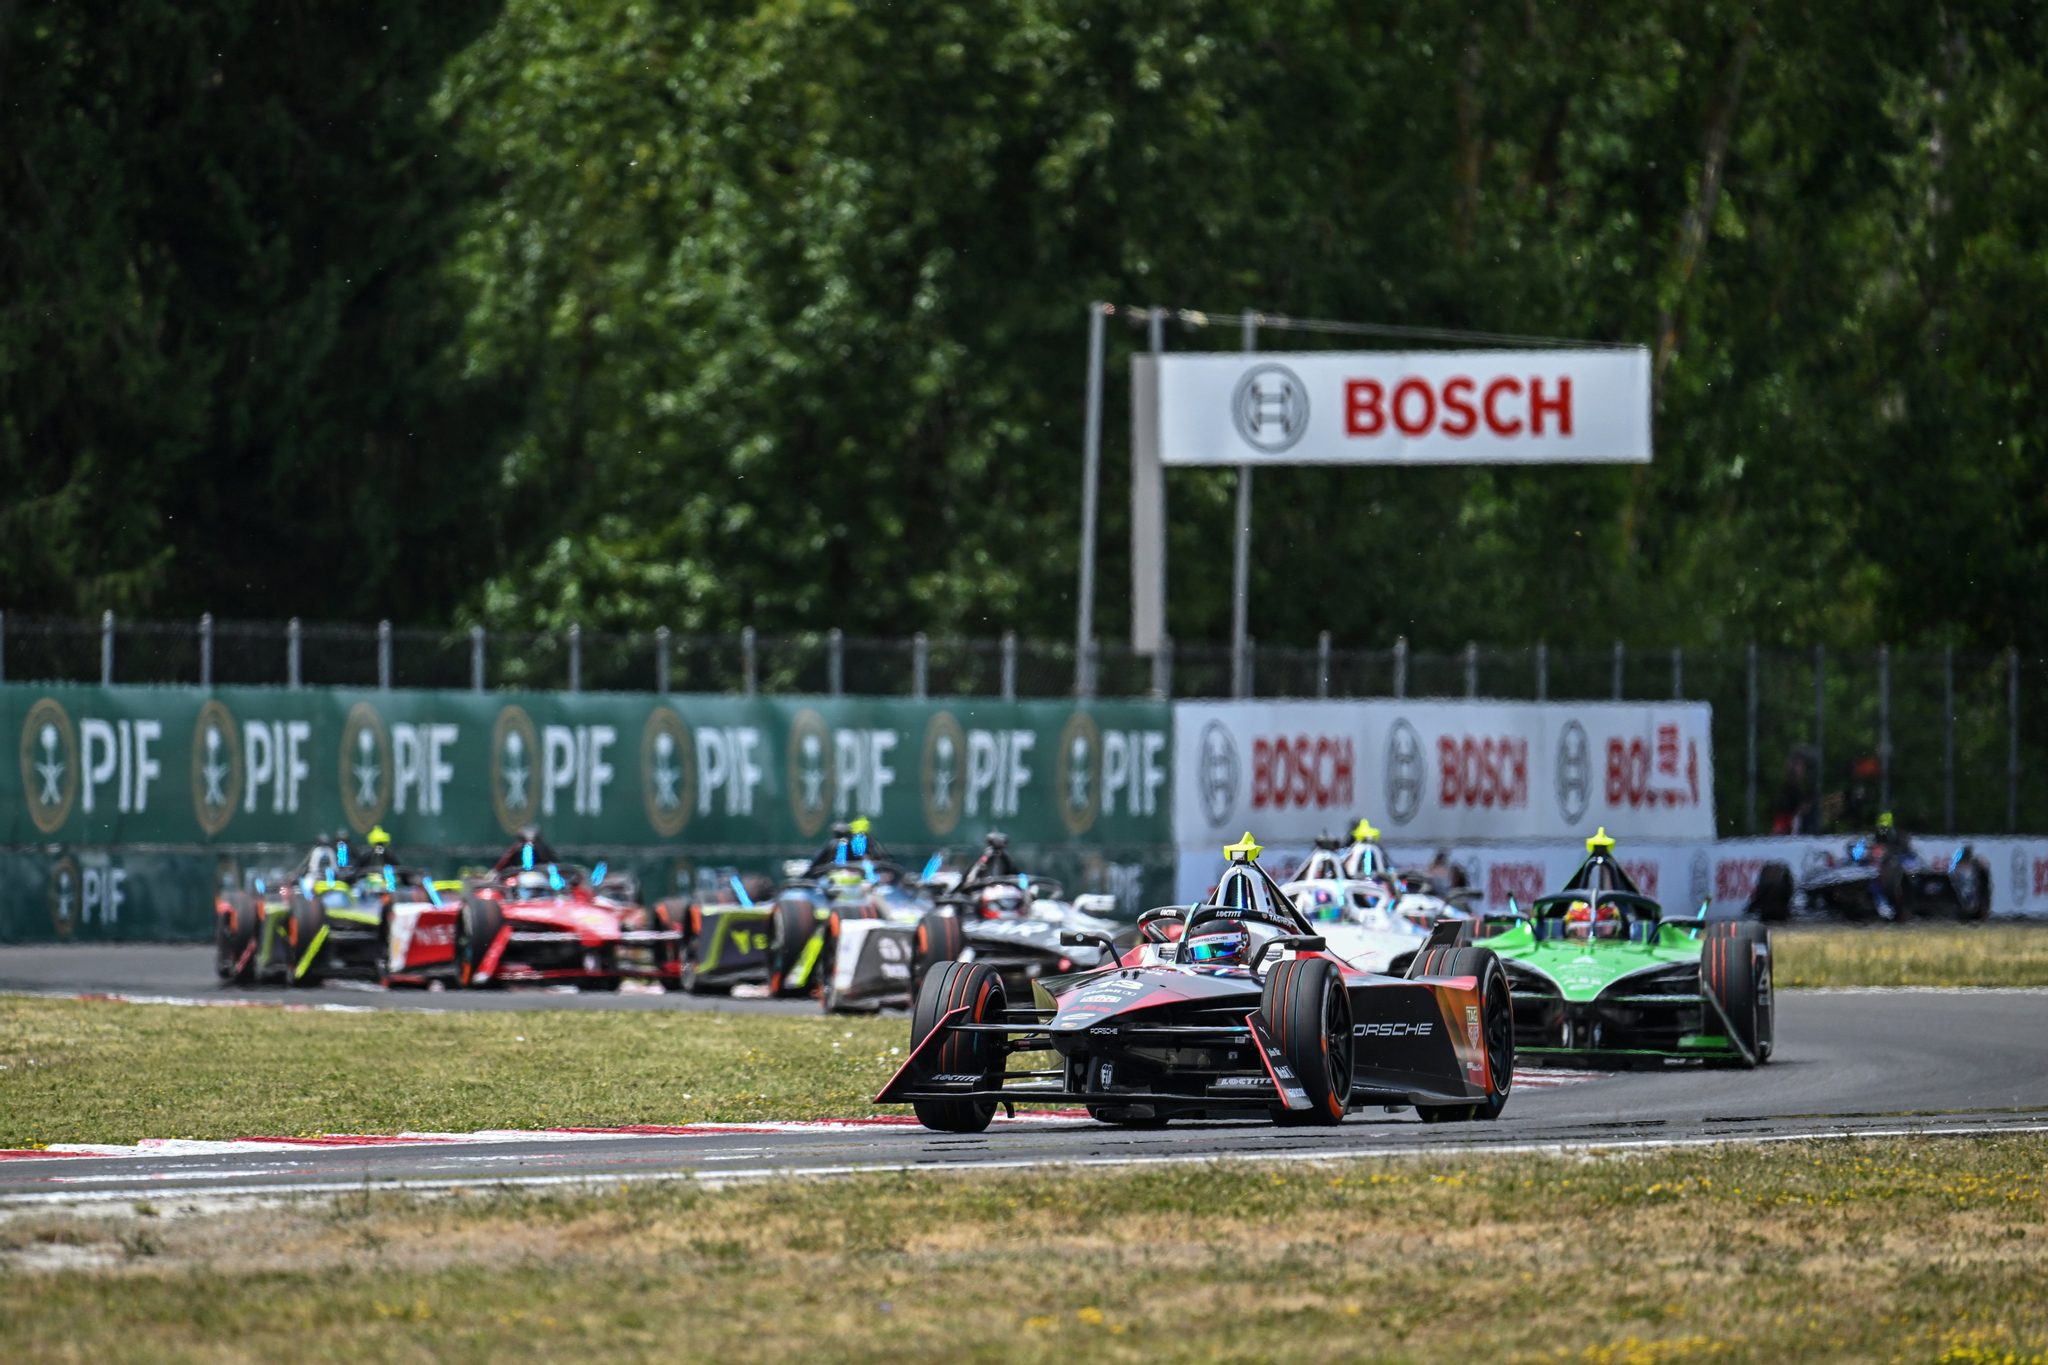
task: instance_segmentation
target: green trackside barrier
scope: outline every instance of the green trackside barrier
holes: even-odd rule
[[[18,763],[0,764],[0,940],[204,938],[211,891],[223,879],[275,865],[319,833],[386,827],[406,860],[453,870],[536,824],[565,858],[633,868],[650,895],[741,870],[779,871],[781,860],[816,847],[834,821],[868,816],[881,843],[908,862],[943,848],[968,853],[990,827],[1006,830],[1025,865],[1076,890],[1116,891],[1128,910],[1172,895],[1170,710],[1165,704],[890,700],[652,695],[162,688],[0,684],[0,732],[17,736]]]
[[[209,912],[218,888],[272,881],[304,852],[301,847],[169,852],[77,847],[45,851],[0,852],[0,943],[207,941],[213,931]],[[1116,893],[1125,918],[1172,895],[1174,855],[1155,848],[1018,847],[1014,852],[1036,874],[1060,880],[1071,890]],[[730,895],[729,878],[757,871],[779,880],[783,850],[702,848],[684,854],[624,848],[578,850],[577,861],[602,861],[637,878],[647,900],[673,895]],[[489,861],[498,850],[407,849],[407,860],[447,878]],[[911,863],[919,863],[938,847],[913,846],[900,850]],[[962,856],[973,851],[965,841],[951,849]]]

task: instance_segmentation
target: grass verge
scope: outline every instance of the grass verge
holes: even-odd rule
[[[706,1188],[684,1183],[569,1195],[487,1194],[428,1200],[380,1195],[182,1216],[32,1215],[0,1224],[0,1339],[19,1357],[61,1359],[519,1359],[593,1356],[857,1360],[1490,1360],[1618,1362],[1837,1360],[2048,1361],[2048,1233],[2042,1200],[2048,1140],[2024,1136],[1964,1141],[1800,1144],[1574,1158],[1422,1159],[1285,1167],[1203,1166],[988,1176],[903,1175]]]
[[[133,1142],[146,1137],[223,1137],[818,1118],[868,1113],[870,1099],[894,1070],[909,1030],[903,1021],[699,1012],[308,1013],[266,1009],[213,1009],[0,997],[0,1148],[66,1142]]]
[[[2033,925],[1981,924],[1973,925],[1884,926],[1878,925],[1781,928],[1773,931],[1775,980],[1780,987],[1920,986],[2048,987],[2048,930]]]

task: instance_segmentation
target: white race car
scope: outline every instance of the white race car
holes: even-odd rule
[[[1282,889],[1325,938],[1330,952],[1362,971],[1401,975],[1436,923],[1444,919],[1467,920],[1475,917],[1468,904],[1477,893],[1461,891],[1442,896],[1426,878],[1396,873],[1378,844],[1366,837],[1340,853],[1334,840],[1318,840],[1316,851]]]

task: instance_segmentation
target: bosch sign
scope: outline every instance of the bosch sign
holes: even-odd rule
[[[1247,819],[1263,841],[1290,842],[1340,833],[1361,815],[1383,826],[1391,839],[1452,843],[1469,840],[1582,839],[1602,822],[1637,839],[1700,839],[1713,837],[1711,711],[1706,704],[1547,703],[1377,700],[1190,702],[1175,707],[1175,840],[1185,848],[1209,846],[1218,834],[1238,835]]]
[[[1557,349],[1536,351],[1396,352],[1279,352],[1138,356],[1132,362],[1140,401],[1157,401],[1157,423],[1142,422],[1140,458],[1180,464],[1649,462],[1651,451],[1649,355],[1643,348]]]
[[[1437,743],[1439,774],[1439,802],[1443,807],[1518,808],[1527,806],[1529,793],[1528,769],[1529,741],[1511,736],[1477,737],[1467,734],[1459,737],[1440,736]]]
[[[1258,737],[1253,742],[1251,807],[1255,810],[1302,809],[1349,811],[1354,802],[1355,747],[1351,737],[1301,734],[1296,736]]]

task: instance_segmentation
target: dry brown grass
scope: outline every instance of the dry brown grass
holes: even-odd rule
[[[980,1176],[887,1176],[708,1189],[685,1183],[543,1197],[503,1192],[433,1200],[370,1196],[244,1212],[86,1220],[73,1230],[40,1214],[31,1235],[0,1233],[0,1353],[59,1359],[519,1359],[614,1353],[630,1358],[879,1360],[1484,1359],[1608,1362],[1838,1360],[2048,1361],[2048,1233],[2043,1197],[2048,1138],[1804,1144],[1599,1158],[1416,1159],[1263,1170],[1231,1166]],[[113,1269],[24,1270],[35,1246],[109,1261]]]
[[[1774,966],[1777,984],[1782,987],[1924,986],[1945,987],[2048,987],[2048,926],[2003,924],[1962,925],[1869,925],[1783,928],[1773,932]]]

